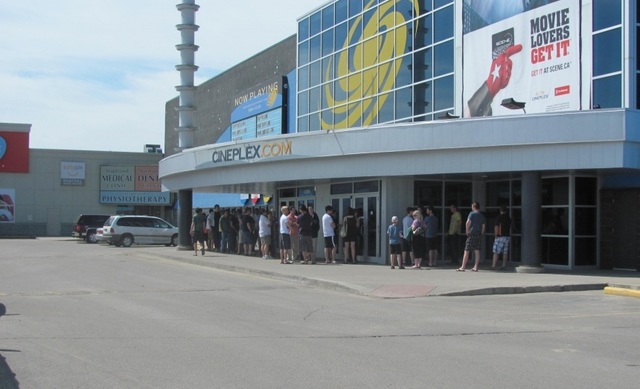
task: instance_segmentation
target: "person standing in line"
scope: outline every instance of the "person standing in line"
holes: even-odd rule
[[[214,228],[216,223],[214,221],[214,212],[213,208],[210,208],[208,214],[206,218],[207,229],[208,231],[206,243],[207,243],[207,251],[213,251],[214,243]]]
[[[508,214],[506,206],[500,206],[500,214],[497,218],[494,228],[495,238],[493,248],[492,270],[504,270],[507,265],[509,253],[510,240],[511,220]],[[501,254],[502,256],[502,266],[497,269],[497,262]]]
[[[212,226],[213,236],[213,247],[209,246],[215,251],[220,252],[221,240],[221,231],[219,222],[222,215],[219,204],[215,204],[213,210],[213,222]]]
[[[406,214],[402,221],[403,232],[403,236],[401,241],[403,262],[405,266],[412,266],[414,263],[414,258],[412,250],[411,243],[408,239],[408,232],[414,220],[412,214],[415,209],[412,207],[406,207]]]
[[[262,255],[262,259],[271,259],[271,256],[269,254],[269,248],[271,244],[271,221],[269,217],[270,211],[269,213],[265,207],[262,212],[259,218],[259,228],[260,250]]]
[[[471,205],[472,211],[468,216],[465,227],[467,236],[463,258],[461,267],[455,270],[460,272],[464,272],[469,258],[470,252],[474,250],[475,262],[474,266],[471,270],[477,273],[480,261],[480,250],[485,230],[486,220],[483,214],[479,212],[480,204],[475,200]]]
[[[289,214],[288,216],[290,224],[289,225],[290,231],[291,245],[292,257],[294,262],[297,260],[303,261],[300,257],[299,232],[299,226],[297,222],[298,212],[294,206],[289,206]]]
[[[447,237],[447,241],[452,264],[458,267],[459,263],[460,253],[460,241],[462,222],[462,217],[459,211],[456,203],[452,203],[450,206],[451,217],[448,230]]]
[[[335,223],[332,215],[333,211],[333,208],[331,205],[325,206],[325,213],[322,218],[322,224],[324,240],[324,244],[325,264],[336,264],[335,257],[335,231],[336,223]]]
[[[304,260],[300,263],[306,264],[310,263],[315,264],[315,259],[312,259],[311,254],[313,249],[312,232],[312,226],[313,220],[312,216],[308,212],[307,208],[303,203],[299,208],[300,213],[297,218],[297,223],[299,227],[299,231],[300,249]]]
[[[429,258],[428,266],[433,267],[437,266],[437,262],[438,250],[437,251],[438,244],[439,222],[437,217],[435,216],[433,206],[426,206],[426,213],[427,215],[425,219],[426,231],[426,245],[428,253],[428,260]]]
[[[194,256],[198,256],[198,241],[201,245],[201,253],[204,257],[205,251],[205,243],[206,217],[203,212],[201,208],[195,208],[195,214],[192,219],[190,230],[192,238],[192,242],[194,250]]]
[[[307,208],[309,214],[312,218],[312,235],[311,233],[312,241],[312,246],[311,259],[314,264],[316,260],[317,240],[320,228],[320,220],[317,214],[314,209],[314,205],[309,205]]]
[[[422,258],[426,251],[426,244],[425,227],[422,214],[420,210],[416,209],[413,213],[414,220],[411,226],[412,234],[412,248],[415,260],[415,264],[410,268],[415,269],[421,269],[421,264]]]
[[[252,210],[248,207],[246,207],[242,216],[241,215],[240,236],[240,242],[243,247],[243,254],[247,256],[253,256],[253,251],[254,241],[253,237],[255,226],[255,220],[251,214]]]
[[[217,246],[218,251],[222,253],[229,253],[230,251],[229,241],[230,235],[232,231],[230,218],[228,209],[225,209],[222,214],[221,218],[219,220],[219,226],[221,238],[220,246]]]
[[[347,215],[343,219],[343,225],[346,225],[347,235],[343,238],[344,246],[344,262],[348,264],[350,255],[351,259],[351,263],[357,263],[356,254],[356,242],[358,234],[358,225],[354,209],[350,207],[347,210]]]
[[[291,247],[290,226],[289,217],[288,219],[289,212],[289,208],[286,206],[281,206],[281,215],[279,220],[280,244],[280,256],[281,264],[289,264],[293,263],[291,255]]]
[[[392,224],[388,226],[387,233],[389,241],[390,261],[390,265],[391,269],[395,269],[395,264],[397,264],[400,269],[405,269],[402,257],[401,249],[401,241],[403,234],[402,228],[399,224],[399,220],[397,216],[393,216],[391,220]]]
[[[229,253],[239,253],[238,237],[240,222],[239,224],[238,212],[234,207],[230,213],[229,218],[231,226],[231,232],[229,236],[229,249],[230,249]]]

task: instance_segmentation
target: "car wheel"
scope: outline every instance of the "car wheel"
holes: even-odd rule
[[[178,234],[174,234],[171,239],[171,245],[175,247],[176,246],[177,246],[179,242],[178,239]]]
[[[94,230],[89,230],[86,232],[86,236],[85,239],[87,243],[95,243],[97,242],[96,237],[96,231]]]
[[[126,234],[128,235],[124,235],[121,237],[120,244],[124,247],[129,247],[133,244],[134,240],[132,235]]]

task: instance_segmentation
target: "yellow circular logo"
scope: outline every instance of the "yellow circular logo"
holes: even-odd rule
[[[324,88],[325,105],[332,108],[321,116],[321,129],[346,128],[352,127],[358,124],[365,126],[374,123],[379,111],[379,107],[383,106],[389,95],[384,93],[392,89],[400,68],[410,34],[408,30],[412,25],[405,23],[411,15],[418,15],[419,5],[417,0],[403,0],[387,1],[379,5],[370,15],[366,10],[371,10],[379,2],[371,0],[364,7],[366,18],[361,15],[352,20],[348,35],[340,49],[335,49],[339,54],[334,62],[333,57],[328,63],[325,73],[325,80],[330,80],[331,68],[335,66],[337,82],[327,84]],[[400,9],[412,9],[411,14],[403,14]]]

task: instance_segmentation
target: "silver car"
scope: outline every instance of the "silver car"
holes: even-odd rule
[[[105,223],[102,229],[102,235],[100,240],[114,245],[118,247],[122,246],[129,247],[133,244],[163,244],[167,246],[177,246],[178,242],[178,228],[158,217],[150,216],[128,215],[118,215],[116,216],[111,216]]]

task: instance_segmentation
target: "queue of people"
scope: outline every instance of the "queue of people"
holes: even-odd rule
[[[438,266],[439,223],[433,206],[421,207],[407,207],[405,215],[401,222],[397,216],[393,216],[387,230],[390,257],[389,262],[392,269],[404,269],[408,267],[412,269],[420,269],[423,265],[423,258],[428,261],[426,266],[431,267]],[[480,264],[480,251],[486,230],[486,217],[480,210],[480,204],[475,200],[471,205],[472,210],[469,214],[464,225],[457,204],[453,203],[449,206],[451,214],[445,242],[452,263],[458,272],[464,272],[472,254],[474,259],[474,264],[471,271],[477,272]],[[500,214],[496,219],[494,225],[494,236],[492,270],[504,270],[507,265],[509,253],[511,229],[512,221],[505,206],[500,206]],[[497,263],[501,255],[503,264],[498,268]],[[464,236],[464,251],[461,244]]]
[[[259,207],[231,208],[222,210],[217,204],[206,214],[197,207],[191,226],[194,255],[204,255],[206,251],[250,256],[259,255],[263,259],[279,258],[281,264],[290,264],[297,261],[303,264],[317,264],[316,252],[318,236],[322,228],[325,264],[339,263],[336,254],[340,238],[343,244],[343,263],[357,263],[357,244],[362,238],[362,219],[356,209],[348,208],[342,220],[338,220],[332,205],[327,205],[322,216],[318,216],[313,206],[301,204],[297,209],[293,206],[281,206],[279,217],[271,210]],[[419,207],[408,207],[402,220],[394,215],[387,229],[389,252],[389,262],[391,269],[418,269],[438,266],[438,251],[440,239],[439,220],[432,206]],[[480,263],[480,251],[486,229],[486,218],[480,210],[480,204],[475,201],[471,205],[472,210],[464,222],[456,203],[449,205],[451,215],[445,237],[446,248],[456,271],[464,272],[472,255],[475,261],[471,271],[477,271]],[[493,260],[491,270],[504,270],[507,265],[510,245],[511,221],[506,207],[500,207],[500,213],[494,224]],[[501,267],[496,266],[501,256],[502,260]]]

